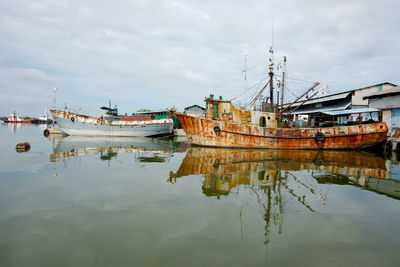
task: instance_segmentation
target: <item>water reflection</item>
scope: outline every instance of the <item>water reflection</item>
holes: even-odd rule
[[[205,196],[221,198],[230,194],[250,194],[257,202],[262,211],[262,215],[265,222],[265,244],[269,243],[272,225],[276,227],[281,234],[286,207],[290,202],[295,202],[294,206],[313,212],[317,211],[326,204],[330,187],[329,184],[344,185],[352,185],[383,194],[393,198],[400,199],[400,182],[390,179],[389,163],[383,158],[371,153],[356,151],[338,151],[260,150],[227,149],[213,148],[191,147],[179,168],[176,172],[171,171],[167,182],[175,184],[181,178],[192,175],[203,175],[202,192]]]
[[[189,150],[178,171],[170,173],[169,182],[176,182],[177,178],[195,174],[203,174],[205,178],[203,189],[203,193],[208,196],[228,195],[232,188],[242,185],[261,186],[271,186],[283,180],[293,171],[310,170],[312,175],[318,183],[343,184],[352,184],[369,189],[373,185],[374,190],[379,190],[378,182],[373,179],[389,179],[388,163],[381,157],[371,153],[356,151],[323,151],[279,150],[246,150],[191,147]],[[400,197],[394,191],[394,197]]]
[[[83,265],[126,266],[185,266],[189,265],[222,266],[277,266],[308,265],[325,266],[327,262],[334,264],[351,265],[356,258],[360,265],[377,265],[385,258],[385,266],[396,266],[399,241],[387,237],[398,236],[399,201],[393,196],[398,193],[400,166],[395,154],[389,160],[366,153],[355,152],[281,151],[258,151],[194,148],[188,150],[188,143],[167,139],[146,139],[142,142],[135,138],[122,140],[85,138],[45,138],[39,128],[33,125],[11,134],[7,126],[0,127],[3,156],[0,171],[0,232],[3,254],[0,260],[0,266],[58,266],[60,261],[68,265]],[[15,144],[27,141],[33,146],[28,153],[15,153]],[[166,162],[137,163],[143,156],[152,160],[157,155]]]
[[[22,128],[23,124],[21,123],[1,123],[1,125],[8,128],[10,132],[16,133],[14,132],[16,132],[20,129]]]
[[[132,138],[117,138],[68,136],[60,139],[55,147],[53,147],[53,152],[50,156],[50,161],[55,162],[70,158],[80,157],[92,155],[99,155],[99,159],[108,161],[117,158],[118,153],[130,153],[134,154],[135,161],[142,162],[165,162],[171,157],[174,150],[172,139]]]

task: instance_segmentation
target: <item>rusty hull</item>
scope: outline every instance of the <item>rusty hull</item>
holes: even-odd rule
[[[316,128],[275,128],[261,127],[254,124],[242,124],[205,118],[195,117],[180,113],[175,113],[191,144],[202,146],[240,148],[286,149],[359,149],[378,144],[384,141],[388,129],[385,123],[381,122],[348,126],[344,126]],[[315,135],[318,133],[323,133],[324,139],[318,141]]]

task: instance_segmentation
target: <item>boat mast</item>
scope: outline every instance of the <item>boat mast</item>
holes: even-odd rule
[[[280,102],[281,106],[281,110],[283,109],[284,99],[284,95],[285,81],[286,65],[286,56],[284,56],[284,60],[282,72],[282,77],[281,94],[281,104]]]
[[[270,109],[272,113],[274,109],[273,98],[273,75],[274,77],[273,68],[274,64],[273,59],[273,50],[272,45],[269,51],[270,53],[270,57],[269,62],[270,60],[269,67],[269,74],[270,78],[269,82],[270,86]]]
[[[56,92],[58,89],[56,86],[53,90],[54,93],[53,98],[53,108],[55,111],[56,107]],[[55,121],[54,116],[53,114],[53,118],[52,123],[54,129]]]

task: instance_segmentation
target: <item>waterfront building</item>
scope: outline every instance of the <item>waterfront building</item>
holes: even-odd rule
[[[202,107],[198,105],[194,105],[184,108],[184,113],[193,116],[204,116],[205,112],[205,108]]]
[[[309,100],[307,99],[298,101],[292,104],[289,111],[287,112],[295,116],[295,121],[305,121],[311,123],[316,120],[316,118],[322,116],[320,115],[327,111],[335,111],[351,109],[361,109],[368,108],[368,99],[363,99],[367,96],[383,93],[397,86],[395,84],[388,82],[382,83],[360,88],[315,98]],[[285,104],[284,108],[288,106],[290,104]]]
[[[387,90],[363,97],[363,101],[369,101],[369,107],[370,107],[382,110],[382,121],[386,122],[388,129],[388,138],[386,144],[386,150],[395,150],[400,151],[400,86],[396,86]]]

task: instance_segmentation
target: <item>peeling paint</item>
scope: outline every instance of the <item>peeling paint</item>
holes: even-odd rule
[[[115,136],[148,136],[166,134],[171,133],[173,126],[173,120],[170,118],[136,121],[124,120],[120,120],[119,118],[105,117],[101,116],[97,118],[95,117],[85,115],[57,110],[50,110],[60,129],[70,135],[85,135],[106,136],[110,135]]]
[[[388,129],[385,123],[380,122],[358,125],[314,128],[277,128],[277,115],[274,113],[252,111],[236,109],[229,101],[206,99],[207,105],[205,118],[201,118],[179,113],[175,113],[182,127],[185,131],[191,144],[202,146],[242,148],[292,149],[358,149],[378,144],[384,140]],[[261,127],[260,123],[265,123],[265,127]],[[261,121],[261,117],[267,118],[266,119]]]

